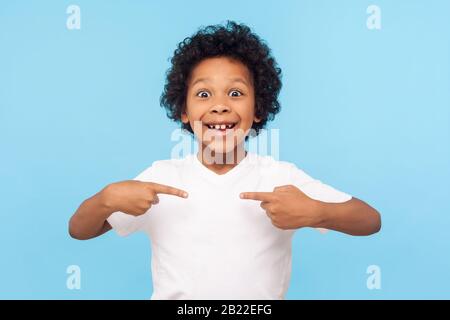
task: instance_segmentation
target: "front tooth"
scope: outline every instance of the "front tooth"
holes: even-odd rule
[[[226,129],[226,125],[224,124],[223,124],[219,127],[223,130]]]
[[[220,125],[218,123],[216,126],[215,124],[215,129],[219,130],[220,129]]]

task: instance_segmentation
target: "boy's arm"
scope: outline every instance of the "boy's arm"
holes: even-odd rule
[[[97,237],[111,230],[111,225],[105,220],[115,211],[107,205],[104,200],[104,189],[99,192],[82,203],[69,221],[69,234],[74,238],[80,240],[85,240]]]
[[[381,228],[381,218],[378,211],[363,201],[354,197],[350,200],[342,203],[327,203],[318,201],[318,216],[322,217],[321,221],[317,226],[317,227],[329,229],[357,236],[369,235],[378,232]]]
[[[158,194],[167,194],[185,198],[189,197],[186,191],[158,183],[129,180],[113,183],[107,186],[102,190],[82,203],[70,220],[69,225],[69,232],[72,237],[76,239],[83,240],[94,238],[110,230],[111,226],[106,219],[115,212],[121,212],[133,216],[140,216],[145,214],[151,207],[159,202]]]
[[[310,198],[298,188],[292,185],[277,186],[273,192],[245,192],[241,194],[241,198],[261,201],[260,206],[264,209],[274,225],[282,229],[295,229],[306,227],[325,228],[353,235],[369,235],[378,232],[381,227],[381,220],[379,212],[366,203],[354,197],[350,200],[340,203],[334,203],[324,202]]]

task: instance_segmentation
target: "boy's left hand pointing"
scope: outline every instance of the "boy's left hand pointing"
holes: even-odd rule
[[[261,201],[260,206],[264,209],[271,220],[273,225],[281,229],[295,229],[303,227],[319,227],[323,220],[322,210],[320,210],[320,202],[309,197],[293,185],[283,185],[274,188],[273,192],[244,192],[240,194],[240,198]]]

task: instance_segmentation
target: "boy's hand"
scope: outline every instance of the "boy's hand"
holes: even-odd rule
[[[108,185],[102,192],[103,204],[115,211],[120,211],[131,215],[138,216],[143,214],[149,210],[151,206],[159,202],[158,193],[167,194],[185,198],[188,196],[187,192],[173,187],[151,182],[145,182],[133,180],[126,180]]]
[[[320,210],[319,202],[309,197],[293,185],[286,185],[284,186],[279,186],[274,188],[273,192],[244,192],[239,195],[243,199],[249,199],[261,201],[260,207],[261,206],[272,221],[273,225],[281,229],[295,229],[303,227],[318,227],[323,219],[322,210]]]

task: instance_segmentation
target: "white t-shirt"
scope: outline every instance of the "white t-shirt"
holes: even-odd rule
[[[269,218],[260,206],[260,201],[241,199],[239,193],[251,191],[273,191],[274,187],[291,184],[297,187],[311,198],[327,202],[344,202],[350,200],[351,196],[314,179],[291,163],[275,160],[271,157],[248,153],[246,157],[236,166],[225,174],[219,175],[205,167],[193,153],[181,159],[155,161],[150,167],[137,176],[134,180],[149,181],[168,185],[187,191],[189,195],[187,199],[170,195],[158,194],[160,201],[145,214],[137,217],[120,212],[113,213],[107,220],[121,237],[137,231],[145,231],[150,238],[152,251],[151,266],[153,285],[153,293],[151,299],[283,299],[288,288],[291,271],[291,241],[295,230],[283,230],[274,226]]]

